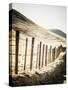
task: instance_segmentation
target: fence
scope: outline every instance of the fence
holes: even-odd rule
[[[40,41],[37,41],[34,37],[30,37],[30,38],[25,35],[24,37],[23,35],[25,34],[22,34],[18,31],[14,32],[16,31],[11,31],[13,32],[9,32],[11,33],[10,37],[9,41],[10,39],[10,46],[9,46],[11,50],[10,51],[10,70],[11,68],[10,73],[13,72],[16,74],[20,73],[19,72],[19,68],[21,67],[22,71],[26,71],[28,68],[28,66],[30,71],[34,69],[40,69],[46,66],[50,63],[54,61],[55,61],[55,60],[59,55],[62,50],[62,45],[58,46],[57,48],[55,47],[53,48],[51,44],[48,49],[48,45],[47,45],[44,43]],[[22,52],[19,51],[22,50]],[[21,38],[22,37],[22,40]],[[21,70],[20,71],[21,73]]]

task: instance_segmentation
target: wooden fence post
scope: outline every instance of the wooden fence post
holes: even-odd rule
[[[37,70],[38,61],[39,49],[39,44],[37,47],[37,55],[36,64],[36,68]]]
[[[42,43],[40,42],[39,54],[39,68],[40,70],[40,66],[41,58],[41,47]]]
[[[48,46],[46,44],[45,55],[45,67],[47,64],[47,56]]]
[[[45,45],[43,44],[42,56],[42,66],[43,68],[44,58],[44,51]]]
[[[30,64],[30,70],[32,70],[32,66],[33,58],[33,54],[34,46],[34,42],[35,38],[33,36],[32,40],[31,49],[31,53]]]
[[[55,48],[53,48],[52,51],[52,61],[56,60],[55,59]]]
[[[12,75],[12,64],[11,66],[12,62],[12,54],[10,54],[10,48],[12,53],[12,30],[10,30],[9,33],[9,39],[11,39],[11,41],[9,41],[9,74]],[[10,34],[11,34],[11,35],[10,36]],[[10,46],[10,44],[11,44],[11,45]]]
[[[57,58],[59,55],[59,46],[57,49]]]
[[[55,60],[56,58],[56,46],[55,48]]]
[[[62,45],[60,45],[59,48],[59,53],[62,52]]]
[[[58,46],[56,49],[56,59],[58,56]]]
[[[26,38],[26,42],[25,49],[25,55],[24,66],[24,71],[26,68],[26,60],[27,54],[27,50],[28,38]]]
[[[48,56],[48,63],[51,63],[51,56],[52,52],[51,54],[52,50],[52,46],[50,45]]]
[[[59,46],[58,48],[58,57],[59,55]]]
[[[16,31],[16,50],[15,63],[15,74],[18,74],[18,59],[19,47],[19,31]]]

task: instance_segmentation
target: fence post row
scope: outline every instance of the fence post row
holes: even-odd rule
[[[59,55],[62,49],[62,46],[59,46],[58,48],[55,47],[52,49],[52,45],[50,45],[49,51],[48,51],[48,45],[45,46],[45,44],[42,45],[42,42],[40,41],[40,43],[38,44],[38,46],[37,46],[36,70],[38,68],[40,69],[41,64],[42,65],[42,68],[45,63],[45,66],[47,65],[47,63],[51,63],[51,61],[54,61],[58,56]],[[16,50],[15,51],[16,52],[16,56],[15,56],[15,74],[18,74],[18,53],[19,53],[19,31],[16,31]],[[31,41],[30,70],[32,70],[32,64],[33,64],[33,50],[34,50],[34,41],[35,41],[35,38],[33,37]],[[28,46],[28,38],[26,38],[26,45],[25,45],[25,59],[24,59],[24,70],[26,70],[27,45]],[[41,54],[41,51],[42,51],[42,54]],[[42,59],[42,62],[41,62],[41,59]],[[44,59],[46,59],[44,60]],[[45,57],[45,58],[44,57]],[[45,62],[44,61],[45,61]]]

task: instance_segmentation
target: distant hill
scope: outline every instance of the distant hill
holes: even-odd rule
[[[65,38],[66,38],[66,33],[65,33],[58,29],[51,29],[50,31],[59,35]]]

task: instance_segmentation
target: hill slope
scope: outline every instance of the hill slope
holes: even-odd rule
[[[51,32],[55,33],[65,38],[66,38],[66,34],[60,30],[56,29],[52,29],[54,30],[51,30]]]

